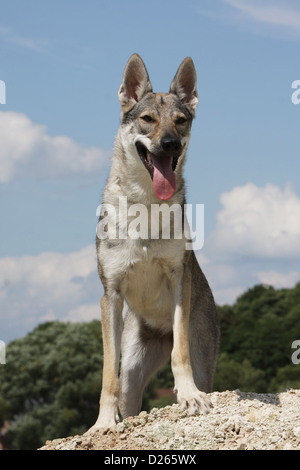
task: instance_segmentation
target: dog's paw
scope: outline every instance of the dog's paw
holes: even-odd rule
[[[84,435],[88,435],[92,434],[97,431],[99,431],[104,434],[106,433],[117,424],[120,420],[118,414],[105,415],[100,413],[100,414],[96,422],[91,428],[86,431]]]
[[[211,411],[212,404],[206,393],[202,392],[196,389],[191,393],[182,392],[184,394],[177,394],[177,401],[179,405],[181,410],[187,410],[189,415],[193,415],[202,413],[203,414],[207,414]]]

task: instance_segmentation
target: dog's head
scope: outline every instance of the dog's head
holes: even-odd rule
[[[135,156],[140,160],[152,179],[155,193],[160,200],[169,200],[174,194],[176,187],[176,170],[185,153],[189,138],[191,125],[198,102],[198,96],[196,88],[196,72],[192,59],[188,57],[181,64],[171,84],[169,93],[153,93],[147,70],[139,55],[135,54],[129,59],[124,72],[123,81],[119,90],[119,98],[122,109],[122,125],[131,125],[131,135],[133,139]]]

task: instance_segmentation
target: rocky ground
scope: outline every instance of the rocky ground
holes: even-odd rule
[[[209,415],[188,416],[187,412],[182,412],[177,405],[168,406],[161,409],[154,408],[149,414],[142,412],[137,416],[126,419],[119,423],[112,429],[104,433],[97,431],[90,435],[75,436],[49,441],[40,450],[179,450],[183,449],[196,450],[228,449],[249,450],[300,450],[300,390],[291,390],[276,395],[268,394],[245,393],[237,391],[216,392],[209,394],[213,407]]]

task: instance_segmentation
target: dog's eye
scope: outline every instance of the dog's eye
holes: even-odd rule
[[[143,115],[142,117],[141,115],[141,119],[146,122],[149,123],[154,122],[154,120],[151,116],[147,115]]]
[[[184,117],[180,117],[176,120],[176,124],[180,124],[179,125],[183,124],[188,120]]]

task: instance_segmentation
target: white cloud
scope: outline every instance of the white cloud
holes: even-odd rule
[[[49,43],[48,40],[40,38],[33,38],[18,34],[11,28],[6,26],[0,25],[0,35],[4,41],[9,43],[14,44],[23,48],[28,49],[39,52],[43,52],[47,47]]]
[[[218,304],[233,303],[238,296],[254,285],[260,283],[268,284],[278,288],[292,288],[300,279],[299,261],[300,255],[300,199],[289,184],[283,189],[269,183],[263,187],[258,187],[251,183],[234,188],[230,191],[222,194],[220,198],[222,208],[217,215],[215,228],[205,241],[203,250],[196,254],[210,284]]]
[[[300,279],[300,271],[293,271],[286,273],[279,272],[274,270],[270,270],[268,271],[259,271],[255,276],[259,281],[259,282],[264,284],[271,285],[276,288],[292,288]]]
[[[94,319],[100,319],[100,302],[99,302],[95,304],[85,305],[81,305],[72,309],[68,312],[67,316],[63,318],[63,321],[77,322],[90,321]]]
[[[73,321],[88,321],[94,318],[100,319],[100,307],[99,303],[102,293],[101,284],[97,274],[96,251],[95,246],[90,245],[77,252],[67,254],[55,253],[42,253],[36,256],[8,257],[0,259],[0,299],[1,303],[0,316],[0,338],[3,339],[23,335],[41,322],[54,320]]]
[[[216,228],[206,241],[203,249],[197,255],[218,304],[233,303],[240,294],[257,283],[267,283],[277,288],[292,287],[300,280],[300,272],[298,267],[300,254],[299,242],[300,238],[300,199],[289,185],[285,189],[269,184],[261,188],[249,183],[221,195],[222,208],[218,214]],[[60,320],[65,321],[88,321],[94,318],[100,318],[100,308],[99,303],[103,290],[97,274],[96,251],[95,246],[90,245],[77,252],[65,254],[48,252],[33,256],[7,257],[0,259],[0,339],[6,341],[25,334],[42,321]]]
[[[237,268],[236,263],[220,263],[217,256],[214,257],[212,253],[210,259],[202,253],[206,251],[205,249],[196,253],[197,259],[208,281],[214,296],[216,303],[220,305],[234,303],[237,297],[245,291],[245,286],[247,286],[247,281],[241,273],[241,270]]]
[[[85,148],[66,136],[56,136],[52,137],[47,134],[45,125],[35,124],[25,115],[20,113],[10,111],[0,112],[0,183],[8,182],[16,179],[29,177],[38,178],[52,178],[80,173],[87,174],[97,171],[107,163],[110,152],[95,147]]]
[[[209,251],[218,251],[219,256],[226,259],[233,256],[266,259],[294,259],[300,257],[300,199],[289,184],[282,190],[277,186],[270,184],[260,188],[251,183],[235,188],[229,192],[221,194],[221,201],[223,208],[217,215],[216,227],[207,242],[209,246]]]
[[[253,21],[279,28],[290,34],[296,35],[300,35],[300,11],[299,2],[291,0],[286,0],[285,2],[273,0],[223,0],[223,2],[236,9],[240,13],[242,14],[242,18],[249,19]]]

